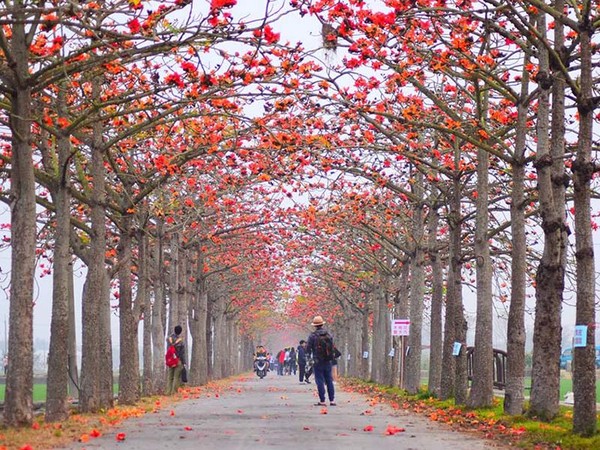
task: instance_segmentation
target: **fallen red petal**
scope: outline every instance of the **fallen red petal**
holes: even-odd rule
[[[404,432],[406,430],[403,428],[397,427],[390,425],[388,425],[385,434],[390,435],[394,435],[400,432]]]

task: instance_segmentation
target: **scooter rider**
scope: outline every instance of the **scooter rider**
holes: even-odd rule
[[[254,356],[254,367],[256,363],[256,360],[260,357],[264,357],[266,361],[267,369],[268,372],[270,369],[270,364],[267,351],[263,345],[257,345],[256,350],[253,356]]]

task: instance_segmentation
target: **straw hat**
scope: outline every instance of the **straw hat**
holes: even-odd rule
[[[312,326],[317,327],[317,326],[321,326],[325,324],[325,322],[321,316],[319,315],[317,316],[315,316],[312,322]]]

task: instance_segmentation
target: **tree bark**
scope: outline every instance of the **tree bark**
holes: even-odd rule
[[[68,398],[69,372],[69,301],[71,292],[69,288],[72,273],[69,268],[71,264],[70,243],[70,196],[69,192],[70,178],[69,171],[70,145],[69,136],[62,135],[58,139],[58,166],[56,172],[56,182],[52,187],[51,192],[55,208],[56,223],[53,268],[52,314],[48,363],[46,407],[45,419],[49,422],[62,421],[69,417]],[[64,91],[60,90],[59,95],[59,111],[64,112]]]
[[[119,404],[134,404],[140,397],[139,345],[138,347],[139,310],[138,305],[133,300],[132,281],[132,224],[133,218],[131,214],[126,213],[121,220],[121,230],[117,251],[119,262],[118,276],[119,280],[119,323],[120,331],[119,400]]]
[[[394,319],[407,319],[409,307],[408,301],[409,297],[408,277],[409,271],[409,265],[406,261],[402,261],[399,270],[399,272],[394,281],[396,288],[394,294]],[[395,336],[393,342],[394,355],[392,363],[392,385],[404,388],[405,371],[404,350],[404,338]]]
[[[493,402],[493,309],[492,300],[492,271],[488,237],[489,219],[489,154],[484,150],[478,148],[477,171],[476,224],[474,250],[476,261],[476,290],[477,304],[475,338],[473,354],[473,378],[468,400],[468,406],[474,408],[484,408],[492,406]]]
[[[152,317],[151,304],[149,296],[149,269],[150,265],[148,251],[149,246],[147,233],[141,226],[137,233],[138,249],[138,285],[136,295],[136,303],[139,305],[140,317],[143,321],[143,337],[142,358],[143,362],[142,383],[142,395],[146,396],[154,394],[153,354],[152,335]]]
[[[174,233],[170,235],[169,248],[169,254],[170,258],[169,265],[169,272],[168,283],[169,287],[168,304],[168,332],[170,333],[177,324],[183,326],[179,321],[179,294],[178,283],[179,279],[178,275],[179,263],[179,239],[178,234]]]
[[[68,351],[68,371],[69,375],[68,388],[69,396],[72,398],[79,399],[79,374],[78,367],[77,336],[75,312],[75,306],[74,283],[73,278],[74,276],[73,265],[72,261],[68,267],[69,271],[69,283],[68,287],[69,291],[69,303],[68,320],[69,324]]]
[[[564,110],[565,83],[562,74],[557,69],[551,73],[548,49],[540,44],[539,53],[539,70],[537,78],[540,89],[538,100],[538,123],[537,130],[538,144],[535,165],[538,176],[538,189],[544,241],[544,249],[536,274],[536,311],[534,327],[534,340],[531,397],[529,414],[544,420],[550,420],[557,415],[559,408],[560,359],[561,339],[561,314],[564,286],[567,238],[564,220],[565,215],[564,158],[565,121]],[[560,55],[563,48],[563,26],[558,19],[555,23],[555,47]],[[550,87],[552,87],[552,138],[549,142],[548,121]],[[547,27],[544,14],[539,13],[538,18],[538,30],[543,38]],[[561,0],[556,0],[555,7],[558,11],[562,11],[565,3]]]
[[[369,375],[369,360],[371,356],[370,354],[369,335],[369,319],[370,311],[367,303],[366,302],[363,310],[361,328],[361,347],[360,362],[361,370],[360,368],[361,378],[367,380],[370,378]]]
[[[386,329],[389,328],[389,317],[387,303],[387,299],[385,292],[386,281],[384,276],[381,276],[374,291],[374,309],[372,355],[372,368],[371,379],[378,383],[383,383],[385,379],[385,367],[387,355],[386,352]]]
[[[525,323],[526,286],[527,276],[527,246],[525,230],[525,155],[527,131],[528,107],[526,100],[528,96],[529,80],[529,73],[526,69],[530,59],[525,55],[522,72],[521,91],[517,108],[517,119],[515,135],[515,151],[512,163],[511,218],[512,249],[511,256],[511,289],[509,313],[507,327],[507,357],[506,380],[504,403],[504,413],[511,415],[522,415],[524,407],[525,347],[526,340]]]
[[[153,376],[154,392],[164,392],[166,379],[164,355],[166,351],[166,333],[165,329],[166,325],[166,304],[164,274],[164,258],[163,251],[164,239],[163,224],[162,219],[158,218],[156,228],[156,238],[152,270],[154,275],[153,277],[154,301],[152,305],[152,335],[153,357]]]
[[[208,381],[207,354],[206,325],[207,323],[207,309],[208,295],[206,285],[206,277],[203,272],[204,260],[203,252],[200,245],[197,250],[196,279],[195,292],[193,298],[190,316],[188,320],[190,325],[190,332],[193,340],[191,350],[190,375],[190,384],[193,386],[205,385]]]
[[[441,388],[441,398],[446,399],[454,397],[458,404],[466,403],[468,386],[466,356],[466,323],[464,316],[462,298],[462,282],[461,275],[462,269],[461,230],[462,218],[460,206],[461,202],[461,190],[460,173],[454,173],[449,196],[449,211],[448,215],[449,239],[449,255],[450,265],[448,274],[443,356],[443,368]],[[455,166],[459,167],[460,151],[457,144],[455,150]],[[455,342],[460,343],[461,350],[459,355],[452,355]]]
[[[35,263],[36,229],[36,208],[34,168],[31,141],[32,101],[29,83],[28,48],[25,26],[24,8],[22,4],[16,4],[13,8],[15,20],[12,30],[11,47],[13,60],[6,77],[13,81],[9,87],[11,107],[9,121],[12,142],[11,181],[10,199],[11,203],[11,227],[13,231],[11,238],[11,289],[10,296],[8,349],[9,365],[6,381],[4,421],[7,426],[26,426],[31,424],[33,419],[33,294]]]
[[[597,427],[596,402],[595,287],[594,246],[592,232],[591,209],[591,182],[595,168],[592,160],[594,108],[594,99],[592,69],[592,43],[591,39],[592,29],[589,6],[589,2],[582,13],[583,19],[580,23],[580,58],[581,62],[580,79],[580,92],[577,98],[579,118],[579,128],[577,150],[577,155],[573,165],[576,251],[576,281],[577,285],[576,314],[576,325],[586,327],[586,346],[574,346],[573,365],[573,390],[574,396],[573,431],[584,436],[594,436]]]
[[[415,182],[413,186],[413,191],[416,201],[413,211],[412,234],[414,253],[411,261],[410,304],[410,333],[408,339],[409,351],[407,356],[405,388],[409,394],[416,394],[419,390],[421,382],[422,332],[425,282],[424,265],[425,261],[424,246],[424,230],[423,179],[423,175],[418,169],[414,175]]]
[[[439,221],[439,216],[437,207],[431,207],[428,224],[429,248],[429,259],[431,266],[432,291],[431,298],[430,352],[428,391],[434,396],[439,397],[441,393],[442,361],[443,337],[442,323],[443,303],[443,272],[442,261],[437,250],[437,236]]]
[[[104,328],[106,304],[109,300],[107,288],[108,284],[108,276],[105,265],[106,238],[105,211],[104,206],[106,202],[106,187],[104,161],[104,153],[102,147],[102,123],[98,121],[93,124],[93,144],[91,150],[90,174],[92,179],[92,199],[90,217],[91,222],[90,255],[87,274],[82,301],[82,364],[81,375],[80,408],[83,412],[95,412],[105,406],[106,397],[103,391],[105,381],[102,375],[103,371],[110,370],[112,377],[112,359],[107,367],[102,367],[106,362],[106,338]],[[100,92],[99,83],[96,79],[92,86],[94,99],[98,97]]]

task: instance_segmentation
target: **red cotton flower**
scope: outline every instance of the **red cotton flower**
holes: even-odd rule
[[[168,74],[165,78],[165,82],[168,84],[173,84],[181,88],[185,87],[185,84],[180,74],[176,73]]]
[[[401,428],[390,425],[389,424],[385,432],[386,435],[394,435],[400,432],[404,432],[406,430],[403,428]]]
[[[138,33],[141,29],[141,25],[138,19],[136,18],[128,22],[128,24],[127,24],[129,28],[131,33],[134,34]]]
[[[235,6],[237,2],[237,0],[211,0],[211,10],[219,10],[221,9]]]
[[[121,442],[125,440],[126,438],[126,434],[122,432],[116,435],[116,440],[119,442]]]

